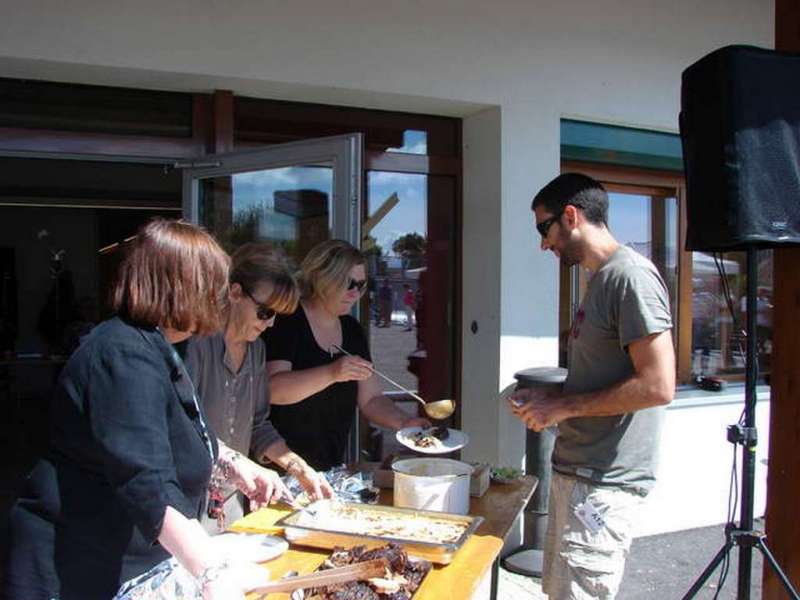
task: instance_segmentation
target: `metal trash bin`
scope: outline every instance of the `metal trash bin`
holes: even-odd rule
[[[542,570],[544,540],[547,527],[549,491],[551,474],[551,457],[556,435],[553,427],[539,432],[527,430],[526,439],[526,474],[537,476],[539,482],[524,512],[523,546],[507,555],[502,562],[504,568],[512,572],[527,576],[541,577]],[[561,386],[567,377],[567,369],[555,367],[539,367],[526,369],[518,372],[514,376],[517,381],[517,389],[547,386]]]

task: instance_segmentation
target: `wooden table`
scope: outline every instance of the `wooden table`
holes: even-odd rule
[[[539,481],[534,476],[525,476],[519,481],[508,485],[491,484],[486,494],[480,498],[471,498],[469,514],[484,517],[484,522],[457,553],[449,565],[435,565],[415,595],[415,600],[465,599],[488,596],[496,599],[499,554],[514,522],[526,505]],[[271,579],[278,579],[290,570],[305,574],[314,571],[328,555],[329,551],[293,546],[281,557],[264,565],[270,570]],[[281,534],[281,529],[273,527],[276,521],[291,511],[287,508],[267,508],[247,516],[232,525],[231,530],[239,531]],[[393,498],[391,490],[382,490],[379,504],[392,505]],[[288,598],[288,594],[270,594],[268,600],[284,600]]]

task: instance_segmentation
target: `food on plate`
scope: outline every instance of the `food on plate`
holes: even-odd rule
[[[320,566],[319,570],[335,568],[385,557],[389,565],[384,576],[363,581],[356,581],[317,588],[305,591],[304,598],[318,598],[325,600],[406,600],[411,598],[431,568],[431,563],[423,560],[412,560],[400,546],[391,543],[368,551],[365,546],[357,546],[347,549],[339,547],[335,548],[329,558]]]
[[[296,525],[308,527],[317,527],[332,531],[439,544],[457,542],[467,529],[468,523],[464,521],[457,521],[416,514],[411,515],[382,511],[363,505],[348,505],[333,501],[322,503],[313,511],[305,510],[298,519]]]
[[[443,447],[442,441],[446,440],[449,436],[449,430],[445,427],[432,427],[430,428],[421,430],[411,435],[410,438],[414,445],[420,448],[439,448]]]

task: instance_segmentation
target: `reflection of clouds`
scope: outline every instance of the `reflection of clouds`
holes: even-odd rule
[[[296,219],[292,216],[276,212],[274,194],[281,191],[313,190],[325,193],[330,200],[332,194],[333,176],[332,169],[328,167],[315,167],[295,166],[240,173],[233,176],[233,202],[234,218],[254,209],[258,214],[258,231],[261,238],[276,240],[290,240],[296,238]]]
[[[368,180],[369,213],[373,214],[390,195],[396,192],[400,201],[371,232],[386,253],[390,253],[392,243],[401,236],[411,232],[417,232],[424,236],[427,235],[427,175],[387,172],[369,172]]]
[[[427,176],[420,174],[412,174],[382,171],[371,171],[368,175],[370,187],[375,186],[379,186],[390,185],[410,189],[419,188],[425,185]]]

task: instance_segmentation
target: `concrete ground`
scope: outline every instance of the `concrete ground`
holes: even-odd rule
[[[724,544],[724,527],[719,525],[634,539],[618,595],[617,600],[662,600],[681,599]],[[548,598],[541,590],[540,579],[520,576],[501,569],[498,591],[498,598],[502,600],[537,600]],[[730,555],[731,561],[729,573],[718,597],[721,600],[732,600],[736,598],[739,549],[734,549]],[[754,551],[751,592],[752,600],[761,600],[761,577],[763,560],[760,552]],[[718,568],[695,597],[700,600],[712,599],[717,590],[719,572]],[[763,522],[757,519],[756,528],[763,529]]]

